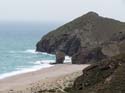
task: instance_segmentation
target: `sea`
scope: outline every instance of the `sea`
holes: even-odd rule
[[[39,23],[25,22],[2,22],[4,23],[0,23],[0,79],[3,79],[11,76],[20,74],[28,72],[35,71],[40,69],[50,67],[55,65],[51,65],[49,64],[55,62],[55,55],[45,53],[37,52],[35,51],[36,47],[36,43],[41,39],[43,35],[47,34],[48,32],[53,30],[60,26],[63,23],[50,22],[46,23],[42,23],[38,22]],[[70,57],[66,57],[65,63],[66,62],[71,62],[71,61]]]

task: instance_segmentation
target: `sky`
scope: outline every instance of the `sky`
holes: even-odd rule
[[[0,0],[0,21],[37,21],[41,22],[48,21],[53,21],[58,22],[62,21],[65,22],[70,21],[90,11],[94,11],[101,15],[101,16],[110,17],[118,20],[123,21],[125,22],[125,0]]]

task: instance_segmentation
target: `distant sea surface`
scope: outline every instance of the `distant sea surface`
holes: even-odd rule
[[[47,63],[54,62],[55,62],[55,55],[51,55],[46,53],[41,53],[35,52],[36,47],[36,43],[41,39],[41,37],[50,31],[56,28],[61,24],[59,23],[0,23],[0,79],[2,79],[9,76],[16,75],[21,73],[30,72],[28,71],[33,71],[46,67],[50,67],[51,65]]]

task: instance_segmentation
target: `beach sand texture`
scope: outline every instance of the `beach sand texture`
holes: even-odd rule
[[[68,87],[72,85],[74,80],[79,76],[82,74],[82,70],[88,66],[90,66],[87,64],[81,65],[65,64],[60,64],[49,68],[45,68],[37,71],[27,73],[18,75],[3,79],[4,80],[0,80],[0,93],[48,93],[43,91],[55,90],[58,91],[63,92],[63,90],[67,85]]]

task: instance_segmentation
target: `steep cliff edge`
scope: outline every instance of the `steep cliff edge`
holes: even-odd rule
[[[125,23],[111,19],[102,17],[98,15],[99,14],[92,12],[90,12],[68,23],[53,31],[52,31],[46,35],[37,43],[36,48],[37,46],[36,51],[51,53],[55,53],[58,50],[63,50],[66,55],[73,56],[73,63],[77,63],[79,61],[79,63],[83,63],[86,63],[88,59],[92,57],[93,60],[97,59],[96,60],[105,58],[107,56],[111,56],[106,54],[109,52],[105,46],[105,45],[107,46],[109,44],[120,42],[125,39]],[[82,55],[81,57],[84,58],[82,62],[78,59],[82,59],[80,58],[77,56]],[[86,54],[84,55],[82,54]],[[86,61],[83,61],[84,60]]]

